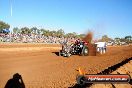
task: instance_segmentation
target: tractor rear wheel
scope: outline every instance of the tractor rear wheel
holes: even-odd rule
[[[84,46],[82,50],[82,51],[81,55],[88,56],[89,52],[89,50],[87,46]]]

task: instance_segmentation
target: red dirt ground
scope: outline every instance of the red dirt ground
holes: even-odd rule
[[[0,88],[3,88],[8,80],[11,78],[12,78],[13,74],[17,73],[21,74],[25,84],[26,88],[67,88],[73,86],[76,82],[76,76],[78,73],[76,70],[80,67],[84,69],[85,69],[86,73],[93,74],[95,74],[111,66],[120,62],[125,59],[132,57],[132,46],[120,46],[108,47],[107,53],[103,55],[96,54],[98,55],[96,56],[77,56],[77,55],[69,57],[69,58],[58,56],[54,53],[58,51],[59,51],[60,47],[59,45],[55,45],[37,44],[0,44]]]

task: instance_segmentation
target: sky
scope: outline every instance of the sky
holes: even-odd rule
[[[24,27],[26,26],[30,28],[33,27],[44,28],[50,30],[54,30],[63,29],[66,33],[71,32],[75,32],[79,34],[82,33],[87,33],[88,31],[92,31],[94,35],[95,38],[98,38],[105,34],[112,38],[119,37],[124,37],[128,35],[132,35],[132,0],[0,0],[0,20],[5,22],[11,25],[11,30],[15,27],[20,27],[18,28]]]

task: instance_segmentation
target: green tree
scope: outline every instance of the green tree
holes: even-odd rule
[[[28,27],[25,27],[21,28],[21,33],[23,34],[27,34],[31,33],[31,31]]]
[[[37,29],[37,34],[40,34],[41,32],[41,30],[39,29]]]
[[[76,37],[77,37],[77,33],[76,32],[72,32],[73,36]]]
[[[19,33],[20,31],[21,30],[17,27],[14,27],[13,29],[13,33]]]
[[[87,35],[83,34],[79,34],[78,36],[77,34],[77,37],[82,39]]]
[[[46,29],[41,28],[43,29],[40,29],[40,33],[43,34],[45,30]]]
[[[50,36],[50,31],[45,29],[41,29],[42,34],[45,36]]]
[[[37,29],[38,31],[37,27],[33,27],[29,30],[31,30],[31,33],[37,34]]]
[[[126,42],[126,40],[127,39],[123,38],[118,39],[121,41],[119,42]]]
[[[10,25],[2,21],[0,21],[0,34],[3,30],[4,29],[9,29],[10,27]]]
[[[125,36],[126,43],[129,43],[127,44],[132,43],[132,36]]]
[[[130,41],[132,40],[132,36],[127,36],[124,38]]]
[[[59,29],[57,32],[57,36],[60,37],[64,36],[65,33],[63,29]]]
[[[67,32],[66,37],[74,37],[76,36],[72,33],[68,33]]]
[[[103,35],[101,39],[98,41],[106,42],[114,40],[110,38],[106,35]]]
[[[52,31],[50,31],[51,36],[57,36],[57,32],[54,30]]]

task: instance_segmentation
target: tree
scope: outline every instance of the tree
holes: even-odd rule
[[[125,36],[126,43],[129,43],[127,44],[132,43],[132,36]]]
[[[40,34],[41,32],[41,30],[39,29],[37,29],[37,34]]]
[[[78,36],[77,34],[77,37],[82,39],[87,35],[83,34],[79,34]]]
[[[68,33],[67,32],[66,37],[74,37],[76,36],[72,33]]]
[[[40,29],[40,33],[43,34],[45,30],[46,29],[41,28],[43,29]]]
[[[132,40],[132,36],[126,36],[125,39],[131,41]]]
[[[61,37],[64,36],[65,33],[64,30],[60,29],[57,31],[57,37]]]
[[[41,29],[42,34],[45,36],[50,36],[50,31],[45,29]]]
[[[27,34],[31,33],[31,31],[28,27],[25,27],[21,28],[21,33],[23,34]]]
[[[114,40],[110,38],[106,35],[103,35],[101,39],[98,41],[106,42]]]
[[[57,32],[54,30],[52,31],[50,31],[52,37],[53,36],[57,36]]]
[[[77,33],[76,32],[72,32],[73,36],[76,37],[77,37]]]
[[[20,31],[21,30],[17,27],[16,27],[14,28],[13,29],[13,33],[19,33]]]
[[[120,38],[120,42],[126,42],[126,39],[124,38]]]
[[[38,31],[37,27],[33,27],[29,30],[31,30],[31,33],[37,34],[37,29]]]
[[[0,33],[2,33],[4,29],[9,29],[10,27],[10,25],[2,21],[0,21]]]

